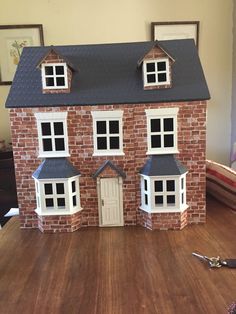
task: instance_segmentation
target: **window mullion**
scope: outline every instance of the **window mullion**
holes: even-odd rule
[[[106,134],[107,146],[107,150],[110,151],[110,137],[109,122],[111,120],[107,119],[106,122]]]

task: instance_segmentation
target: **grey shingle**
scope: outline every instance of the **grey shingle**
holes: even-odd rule
[[[38,179],[64,179],[79,175],[80,175],[80,172],[73,166],[71,164],[66,158],[48,158],[44,160],[33,174],[33,178]]]
[[[173,87],[169,89],[147,90],[143,90],[142,73],[141,69],[137,67],[137,62],[154,44],[154,42],[124,43],[116,44],[83,45],[73,46],[55,46],[56,51],[67,60],[69,60],[78,71],[73,72],[73,80],[71,93],[65,94],[42,94],[41,71],[36,67],[51,47],[30,47],[24,48],[6,103],[6,107],[30,107],[53,106],[76,105],[117,104],[151,103],[162,102],[204,100],[211,98],[208,89],[195,45],[192,39],[185,40],[161,41],[162,48],[168,51],[175,60],[173,67]]]
[[[177,160],[174,155],[152,155],[147,161],[144,166],[140,171],[140,175],[141,174],[148,176],[160,176],[177,175],[181,175],[187,172],[187,171],[186,167],[181,164],[180,161]]]
[[[97,170],[93,175],[92,177],[95,178],[97,178],[99,175],[100,174],[108,167],[109,167],[115,171],[118,175],[124,178],[126,177],[126,174],[117,166],[109,160],[108,160],[104,162]]]

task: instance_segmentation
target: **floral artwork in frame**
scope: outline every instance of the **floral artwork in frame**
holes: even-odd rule
[[[33,46],[39,46],[44,45],[43,34],[43,28],[41,24],[32,24],[30,25],[0,25],[0,85],[11,85],[16,69],[20,59],[20,56],[22,52],[24,47]]]

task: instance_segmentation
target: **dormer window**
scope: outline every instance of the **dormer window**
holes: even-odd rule
[[[67,89],[68,87],[67,67],[66,63],[45,63],[47,64],[42,64],[42,77],[43,89]]]
[[[172,66],[175,60],[161,44],[156,40],[153,45],[149,51],[138,61],[138,67],[142,66],[143,86],[145,90],[155,89],[172,88]]]
[[[170,84],[169,65],[169,59],[165,58],[161,58],[163,59],[153,60],[145,60],[143,64],[144,68],[144,86],[148,86],[165,85]]]

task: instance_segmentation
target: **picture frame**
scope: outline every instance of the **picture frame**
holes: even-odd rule
[[[152,40],[162,40],[181,39],[194,38],[197,49],[199,45],[199,32],[200,22],[198,21],[172,21],[170,22],[152,22],[151,25],[151,36]]]
[[[25,25],[0,25],[0,85],[11,85],[23,48],[27,46],[44,46],[43,28],[42,24],[27,24]]]

